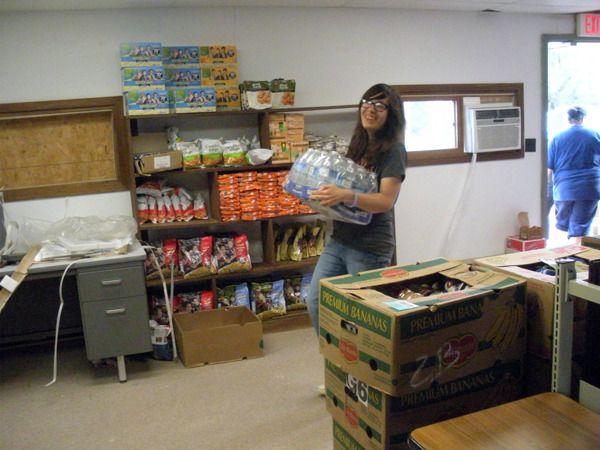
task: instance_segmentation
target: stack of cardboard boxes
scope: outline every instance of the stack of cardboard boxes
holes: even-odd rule
[[[600,260],[600,250],[574,245],[562,247],[499,255],[476,259],[474,263],[524,279],[527,283],[527,324],[528,328],[526,385],[528,394],[532,395],[550,390],[551,384],[551,363],[553,342],[554,311],[556,279],[554,272],[546,273],[539,271],[546,265],[545,261],[553,261],[560,258],[572,257],[579,261],[574,264],[578,279],[583,280],[588,277],[588,263]],[[573,342],[573,355],[579,355],[583,353],[585,340],[585,319],[587,302],[575,297],[574,304]]]
[[[325,362],[326,403],[334,423],[334,449],[391,449],[404,448],[408,434],[418,427],[516,399],[521,395],[523,366],[526,341],[525,310],[526,285],[524,281],[492,270],[474,270],[468,263],[440,259],[321,280],[320,297],[320,343]],[[416,287],[422,289],[419,298],[398,299],[398,293]],[[459,286],[465,289],[431,294],[426,291],[433,286]]]
[[[123,87],[129,116],[153,114],[204,112],[210,112],[218,110],[240,110],[239,74],[237,62],[237,48],[231,45],[191,46],[163,46],[156,42],[123,42],[120,47]]]
[[[299,113],[274,113],[269,115],[268,127],[269,131],[270,146],[273,151],[272,163],[286,163],[293,162],[303,153],[308,149],[308,141],[304,140],[304,115]]]
[[[236,46],[230,45],[212,45],[200,47],[200,65],[202,86],[211,87],[215,88],[216,104],[216,110],[240,110],[239,71],[237,61],[237,50]]]
[[[202,85],[201,81],[199,61],[199,46],[178,46],[176,47],[163,47],[163,63],[166,69],[167,85],[169,96],[171,110],[176,113],[209,112],[216,110],[215,94],[214,87]]]
[[[169,114],[169,104],[165,81],[165,75],[162,60],[162,48],[161,43],[151,42],[132,42],[120,44],[120,52],[121,70],[123,90],[128,113],[131,116],[154,114]]]

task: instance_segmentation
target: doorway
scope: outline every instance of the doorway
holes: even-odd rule
[[[546,113],[542,125],[543,170],[542,203],[542,221],[544,230],[546,230],[547,246],[554,247],[568,244],[567,234],[556,229],[554,217],[555,211],[548,191],[552,187],[547,185],[547,152],[548,146],[554,136],[568,127],[567,114],[568,109],[573,106],[582,106],[587,112],[583,125],[596,130],[600,130],[600,82],[598,76],[600,72],[600,39],[580,38],[573,36],[544,36],[543,43],[544,69],[544,97],[543,104]],[[600,208],[590,230],[591,235],[600,235]]]

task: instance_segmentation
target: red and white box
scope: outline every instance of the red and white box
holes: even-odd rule
[[[508,236],[506,239],[506,244],[505,246],[506,252],[520,252],[541,249],[545,248],[546,242],[544,238],[538,239],[534,239],[524,240],[517,236]]]

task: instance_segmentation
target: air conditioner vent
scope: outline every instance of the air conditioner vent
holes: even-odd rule
[[[465,122],[466,126],[465,133],[465,152],[472,153],[479,153],[512,150],[516,150],[520,149],[522,145],[521,132],[521,116],[520,107],[509,106],[511,107],[479,107],[466,109],[465,116]]]

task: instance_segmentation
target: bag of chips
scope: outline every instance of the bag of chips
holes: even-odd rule
[[[266,320],[276,316],[284,315],[286,312],[286,305],[284,295],[284,280],[279,280],[274,282],[263,282],[261,283],[253,282],[251,289],[251,297],[254,311],[261,320]]]
[[[215,268],[212,259],[212,250],[213,236],[205,236],[201,238],[183,239],[178,240],[179,256],[179,264],[181,272],[185,278],[197,278],[209,275],[215,273]]]

